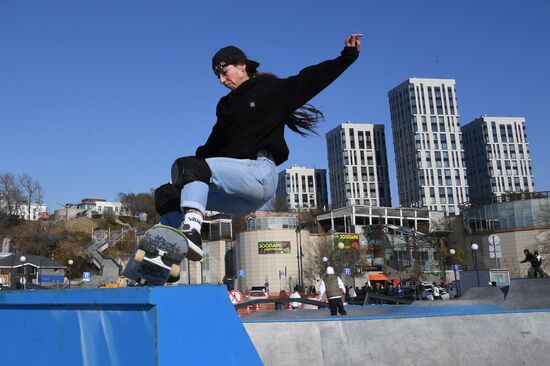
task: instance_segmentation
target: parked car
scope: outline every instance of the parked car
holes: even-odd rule
[[[433,289],[433,285],[428,283],[424,283],[423,286],[424,287],[423,300],[429,300],[433,301],[434,300]]]
[[[254,299],[260,299],[264,298],[265,299],[269,298],[269,294],[266,287],[264,286],[252,286],[250,290],[248,295],[249,299],[253,300]]]
[[[412,285],[406,285],[402,287],[403,291],[403,298],[412,300],[416,300],[416,286]]]

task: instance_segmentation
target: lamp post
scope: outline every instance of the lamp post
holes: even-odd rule
[[[301,243],[301,228],[299,223],[297,223],[296,230],[295,229],[296,234],[297,252],[296,259],[297,257],[298,273],[298,285],[303,288],[303,263],[302,259],[303,255]]]
[[[474,243],[471,246],[472,254],[473,258],[474,268],[476,272],[477,283],[477,287],[481,286],[480,285],[479,278],[479,274],[477,260],[477,251],[479,248],[478,244]]]
[[[454,279],[455,285],[457,292],[457,297],[460,297],[460,291],[457,280],[456,265],[454,258],[454,256],[456,253],[455,249],[450,249],[449,252],[451,256],[452,260],[452,267],[454,274]]]
[[[67,278],[68,276],[68,281],[69,289],[71,286],[71,277],[70,279],[72,272],[71,267],[74,263],[75,262],[71,259],[69,259],[68,262],[69,268],[68,273],[69,271]]]
[[[343,242],[339,242],[337,245],[337,247],[339,250],[339,260],[342,267],[345,267],[343,252],[344,247],[345,249],[345,244]]]
[[[25,291],[26,289],[26,284],[27,280],[26,275],[26,269],[25,264],[26,258],[23,254],[19,259],[22,264],[23,274],[23,287]]]

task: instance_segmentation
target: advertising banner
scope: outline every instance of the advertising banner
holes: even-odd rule
[[[360,238],[359,234],[351,233],[336,233],[334,234],[333,235],[333,239],[335,247],[338,248],[339,243],[343,243],[343,249],[348,249],[353,248],[359,250],[360,248]]]
[[[54,275],[39,275],[38,278],[39,283],[63,283],[64,281],[64,276]]]
[[[290,241],[271,241],[267,242],[258,242],[258,254],[290,254],[291,250]]]

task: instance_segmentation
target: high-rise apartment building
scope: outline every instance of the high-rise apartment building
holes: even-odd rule
[[[277,190],[277,197],[283,198],[287,208],[293,210],[328,209],[328,195],[326,179],[326,170],[301,167],[297,166],[293,166],[280,172]]]
[[[438,210],[458,214],[458,204],[469,201],[459,116],[455,80],[449,79],[430,79],[410,78],[388,92],[391,117],[400,205],[404,207],[427,207],[431,210]]]
[[[363,124],[347,122],[338,126],[326,134],[331,200],[332,209],[354,205],[381,206],[387,207],[391,206],[391,199],[385,138],[384,125],[376,124]]]
[[[465,159],[468,175],[468,179],[471,201],[480,201],[500,196],[504,193],[511,192],[534,192],[534,177],[532,171],[531,161],[525,126],[525,118],[519,117],[502,117],[482,116],[462,127],[462,132],[464,141]]]

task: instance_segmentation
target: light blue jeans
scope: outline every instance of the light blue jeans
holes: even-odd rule
[[[204,214],[206,210],[218,211],[229,214],[246,213],[258,210],[272,210],[276,191],[278,178],[276,164],[266,157],[259,157],[255,160],[247,159],[239,159],[219,157],[205,159],[212,173],[210,186],[203,182],[197,181],[186,184],[181,191],[181,207],[197,209]],[[172,212],[165,215],[160,219],[162,224],[178,227],[183,220],[183,214],[179,212]]]

